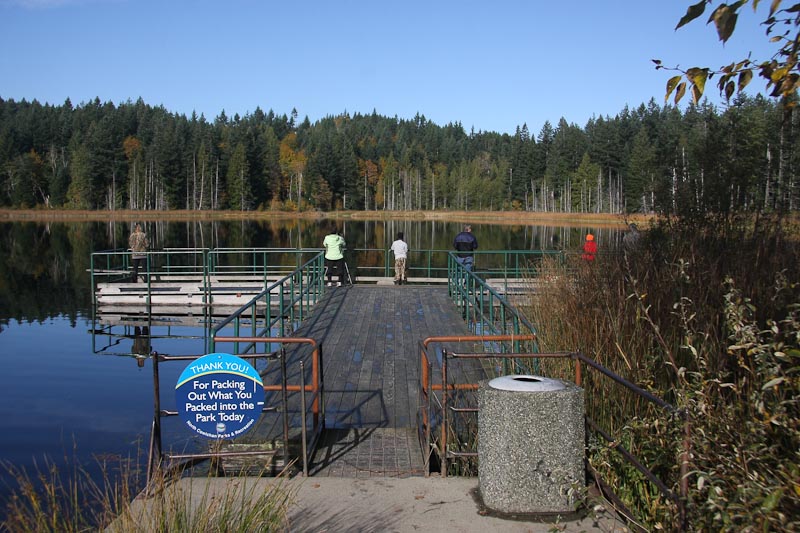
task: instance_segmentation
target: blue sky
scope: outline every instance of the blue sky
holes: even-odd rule
[[[142,98],[147,103],[189,116],[194,110],[212,120],[224,110],[229,117],[261,109],[288,115],[293,108],[313,121],[346,111],[412,118],[418,113],[440,125],[460,121],[465,129],[511,133],[524,122],[535,136],[547,119],[555,126],[561,117],[582,127],[593,116],[617,115],[625,105],[635,107],[654,98],[661,105],[669,73],[655,70],[650,59],[659,58],[667,65],[719,67],[752,54],[754,59],[768,59],[773,51],[758,24],[765,16],[766,1],[755,16],[748,6],[731,40],[723,47],[712,26],[705,26],[707,16],[677,31],[673,30],[692,0],[445,0],[307,0],[303,2],[255,0],[0,0],[0,98],[62,104],[68,96],[75,105],[95,99],[117,103]],[[748,93],[765,90],[763,82],[755,78]],[[706,94],[718,103],[716,86],[708,86]]]

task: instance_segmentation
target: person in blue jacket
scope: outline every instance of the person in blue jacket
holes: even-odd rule
[[[465,225],[460,233],[455,237],[453,245],[456,251],[456,260],[463,265],[467,271],[471,271],[474,263],[474,256],[473,252],[478,248],[478,242],[476,238],[472,233],[472,229],[471,225]]]

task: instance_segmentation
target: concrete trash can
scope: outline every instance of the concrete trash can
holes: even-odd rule
[[[584,457],[585,453],[584,390],[575,384],[560,380],[534,376],[509,375],[481,383],[478,392],[478,430],[479,490],[485,506],[494,511],[511,514],[562,514],[575,512],[578,499],[582,492],[571,490],[585,488]]]

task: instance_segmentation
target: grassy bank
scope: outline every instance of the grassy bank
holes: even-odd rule
[[[9,464],[1,465],[15,480],[17,487],[3,508],[0,531],[14,533],[60,532],[71,533],[90,531],[124,532],[179,531],[217,531],[249,533],[255,531],[288,531],[287,514],[294,498],[294,491],[287,488],[282,477],[259,480],[255,478],[230,478],[225,491],[212,493],[202,478],[196,485],[189,484],[187,489],[181,489],[174,478],[159,470],[144,493],[144,481],[140,470],[125,460],[110,460],[106,457],[101,465],[102,474],[100,480],[73,461],[69,471],[63,472],[52,464],[45,464],[32,473]]]
[[[647,222],[649,217],[638,216],[624,219],[620,215],[581,213],[546,213],[515,211],[510,212],[490,211],[483,212],[459,211],[339,211],[330,212],[310,211],[188,211],[181,210],[165,211],[136,211],[128,210],[106,211],[56,210],[34,209],[30,210],[14,209],[0,209],[0,221],[16,222],[25,221],[129,221],[236,220],[303,219],[316,220],[320,219],[343,220],[406,220],[417,221],[432,220],[467,223],[482,223],[504,225],[532,225],[543,224],[565,226],[620,227],[627,221]]]

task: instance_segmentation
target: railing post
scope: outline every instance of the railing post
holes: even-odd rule
[[[287,468],[289,464],[289,424],[288,401],[288,394],[286,354],[284,345],[281,345],[280,355],[281,369],[281,385],[283,420],[284,450],[284,468]]]
[[[251,308],[251,336],[253,337],[257,336],[257,301],[253,301]],[[253,352],[256,353],[257,351],[255,346],[253,346]]]
[[[212,251],[208,249],[204,254],[203,260],[204,264],[204,287],[203,296],[204,314],[209,330],[210,335],[209,350],[209,354],[215,351],[214,345],[213,324],[212,318],[213,314],[212,290],[211,292],[212,282],[211,278],[213,270],[212,261]]]
[[[326,425],[325,397],[324,376],[324,354],[322,344],[315,344],[312,356],[312,378],[314,382],[314,389],[317,405],[312,405],[312,409],[314,414],[315,428],[325,429]]]
[[[240,334],[240,318],[238,315],[234,320],[234,336],[239,338]],[[239,343],[237,340],[234,344],[234,355],[238,355],[239,353]]]
[[[152,480],[153,468],[160,468],[162,460],[162,446],[161,423],[160,388],[159,365],[159,356],[155,351],[152,355],[154,394],[154,417],[151,435],[151,440],[149,464],[153,466],[148,466],[148,484]]]
[[[447,452],[447,401],[448,397],[447,378],[447,351],[444,347],[442,350],[442,424],[441,435],[442,457],[441,476],[445,479],[447,476],[448,463]]]
[[[301,420],[302,428],[301,427],[302,448],[303,470],[304,477],[308,477],[308,465],[307,442],[307,422],[306,411],[307,407],[306,402],[305,369],[304,362],[300,361],[299,365],[300,369]]]

